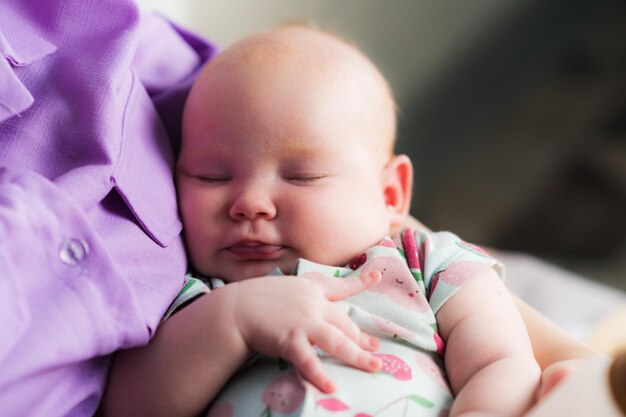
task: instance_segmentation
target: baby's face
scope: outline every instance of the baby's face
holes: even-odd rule
[[[376,243],[388,232],[390,221],[382,186],[382,175],[385,159],[374,135],[382,134],[381,122],[368,113],[358,82],[345,84],[343,76],[313,76],[310,70],[297,71],[286,62],[279,65],[260,65],[252,69],[246,66],[224,65],[205,70],[191,94],[185,111],[183,146],[177,168],[177,183],[185,237],[192,264],[199,272],[232,281],[265,275],[277,267],[287,274],[293,267],[297,259],[302,257],[319,263],[341,265]]]

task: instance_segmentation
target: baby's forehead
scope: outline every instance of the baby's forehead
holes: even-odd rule
[[[330,75],[345,72],[370,72],[371,80],[386,82],[383,77],[369,59],[353,45],[335,35],[314,28],[299,26],[289,25],[251,35],[234,44],[225,50],[209,63],[208,67],[246,68],[255,71],[268,67],[281,68],[296,66],[301,71],[315,72],[320,75]]]
[[[226,49],[210,63],[201,78],[213,79],[212,86],[227,85],[226,91],[229,96],[257,97],[255,90],[263,100],[274,95],[268,94],[274,86],[279,90],[287,89],[297,95],[304,96],[308,94],[323,95],[324,100],[351,104],[349,100],[339,100],[343,97],[354,96],[352,103],[358,102],[349,111],[354,114],[364,112],[366,123],[359,124],[379,123],[384,131],[372,144],[378,149],[392,149],[395,138],[395,103],[386,80],[370,60],[353,45],[334,35],[312,28],[297,26],[285,26],[249,36]],[[204,88],[205,95],[212,95],[212,88]],[[297,103],[290,98],[290,103]]]

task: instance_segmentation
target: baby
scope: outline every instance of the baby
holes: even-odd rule
[[[173,306],[178,306],[205,292],[211,292],[184,307],[192,313],[201,311],[212,338],[204,338],[200,349],[188,349],[203,371],[192,378],[172,380],[169,402],[201,397],[187,394],[202,387],[204,400],[213,398],[210,417],[347,415],[352,416],[521,416],[532,405],[540,374],[522,319],[498,275],[500,264],[483,251],[448,233],[405,229],[388,237],[389,231],[399,229],[408,214],[412,182],[412,166],[408,157],[394,155],[395,105],[387,83],[371,62],[358,49],[331,35],[307,27],[287,26],[254,35],[230,47],[207,65],[193,87],[185,107],[182,148],[177,167],[177,186],[187,248],[194,270],[207,279],[190,279]],[[155,343],[183,333],[205,331],[193,320],[183,320],[175,313],[156,335]],[[161,348],[158,364],[178,359]],[[158,369],[149,369],[160,380],[167,376]],[[149,360],[135,354],[133,361]]]
[[[197,272],[232,283],[266,275],[277,270],[322,281],[338,276],[372,274],[367,280],[378,280],[377,271],[382,274],[382,282],[332,308],[346,312],[363,332],[377,336],[381,342],[376,357],[358,351],[364,336],[338,312],[305,311],[295,326],[282,328],[280,316],[298,314],[300,295],[289,293],[290,278],[261,279],[253,285],[237,287],[242,293],[240,330],[258,326],[250,343],[268,355],[289,359],[299,374],[320,390],[301,384],[294,371],[261,361],[247,369],[214,403],[213,415],[252,416],[264,411],[293,415],[325,415],[344,409],[374,415],[387,409],[399,416],[393,405],[417,407],[422,415],[438,415],[451,404],[438,359],[443,356],[451,387],[457,398],[450,415],[482,412],[500,415],[521,415],[530,405],[539,374],[522,322],[493,267],[498,262],[450,234],[406,231],[389,239],[384,237],[408,214],[413,170],[407,156],[394,156],[395,106],[387,84],[375,67],[355,48],[334,37],[309,28],[284,27],[250,37],[227,50],[206,67],[191,92],[185,112],[182,150],[177,167],[177,186],[190,259]],[[328,354],[371,372],[378,368],[381,359],[386,378],[337,363]],[[320,315],[313,319],[328,321],[308,330],[309,314]],[[322,361],[313,357],[312,345],[320,348]],[[279,300],[293,298],[294,306]],[[447,342],[445,357],[441,338]]]

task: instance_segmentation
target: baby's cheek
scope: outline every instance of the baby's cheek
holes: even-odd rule
[[[356,204],[349,194],[319,191],[321,192],[303,195],[298,199],[294,198],[289,204],[290,223],[289,232],[291,238],[298,241],[299,248],[302,252],[301,257],[320,263],[339,266],[345,265],[357,255],[374,246],[386,235],[389,226],[381,214],[364,204]]]

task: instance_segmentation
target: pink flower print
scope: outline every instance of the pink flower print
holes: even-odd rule
[[[397,248],[396,244],[389,238],[386,238],[379,242],[377,246],[387,247],[389,248],[393,248],[393,249]]]
[[[372,415],[365,413],[358,413],[353,417],[373,417]]]
[[[273,380],[265,389],[262,396],[262,400],[269,410],[286,414],[296,411],[302,405],[305,395],[305,390],[301,383],[294,372],[290,372]]]
[[[350,269],[355,270],[362,266],[366,261],[368,256],[364,253],[361,254],[350,261],[348,265]]]
[[[441,272],[437,272],[432,280],[428,291],[427,299],[430,300],[439,282]]]
[[[456,243],[462,247],[472,252],[488,257],[492,257],[487,251],[480,247],[476,245],[464,241],[460,241]]]
[[[372,271],[380,271],[383,277],[380,283],[374,287],[369,291],[380,293],[385,295],[395,303],[403,307],[416,312],[423,312],[429,309],[428,303],[405,262],[401,258],[389,257],[379,257],[371,259],[363,268],[361,272],[366,273]]]
[[[436,331],[433,333],[433,337],[436,347],[436,353],[437,353],[442,356],[444,355],[445,347],[445,345],[442,339],[438,334]]]
[[[406,229],[402,235],[402,244],[409,267],[413,269],[422,270],[423,263],[426,259],[427,254],[430,252],[430,247],[431,243],[430,239],[426,239],[418,244],[415,238],[414,230]]]
[[[350,408],[340,400],[336,398],[326,398],[324,399],[318,400],[317,404],[326,410],[335,412],[348,410]]]
[[[416,337],[415,333],[414,333],[399,325],[395,323],[375,315],[371,315],[377,328],[384,333],[407,340],[411,340]]]
[[[491,267],[489,264],[480,262],[464,261],[460,261],[452,264],[438,274],[441,280],[447,284],[457,286],[459,287],[464,285]]]
[[[433,359],[426,355],[419,352],[415,357],[418,367],[424,371],[438,386],[447,391],[450,391],[447,380],[442,370],[436,363]]]
[[[383,363],[382,368],[380,372],[392,375],[396,379],[406,381],[411,380],[412,376],[412,370],[403,360],[396,356],[391,354],[380,354],[374,353],[373,355],[378,357],[382,359]]]
[[[228,402],[225,402],[214,405],[208,413],[208,417],[233,417],[234,409],[232,404]]]
[[[408,264],[410,268],[418,269],[421,270],[419,261],[419,257],[415,240],[414,234],[409,228],[403,232],[402,239],[403,247]]]

